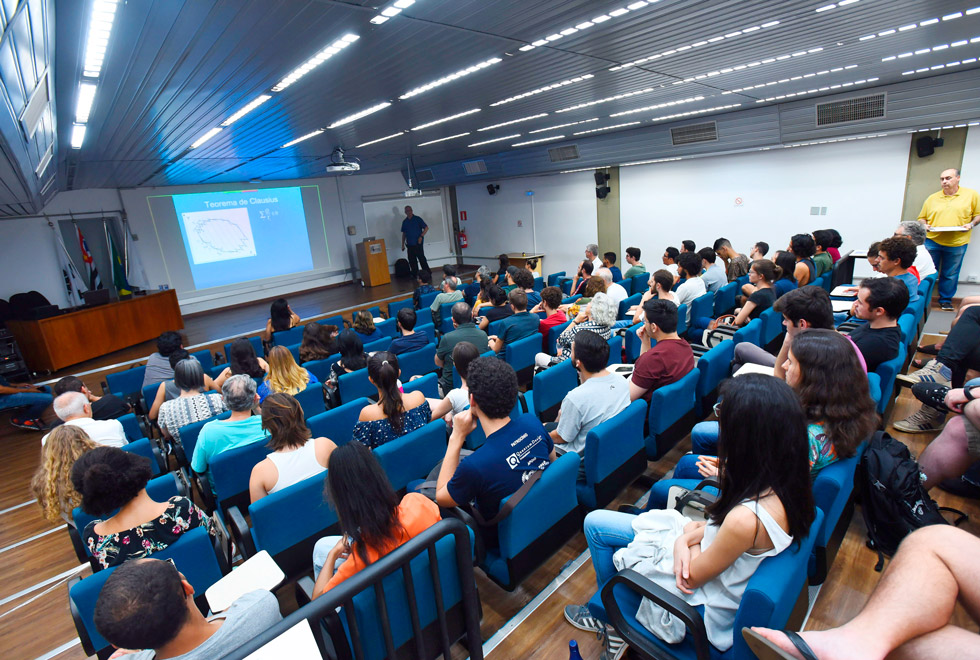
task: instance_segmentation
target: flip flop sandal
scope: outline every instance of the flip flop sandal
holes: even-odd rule
[[[930,344],[926,345],[917,347],[917,352],[922,353],[929,355],[938,355],[940,350],[937,344]]]
[[[742,628],[742,634],[746,643],[759,660],[796,660],[794,656],[785,651],[768,639],[748,628]],[[792,631],[784,630],[783,632],[794,646],[804,660],[819,660],[801,636]]]
[[[917,369],[921,369],[925,367],[925,366],[929,360],[927,359],[922,359],[918,358],[912,360],[911,365]]]

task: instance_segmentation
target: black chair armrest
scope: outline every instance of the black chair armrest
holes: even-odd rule
[[[108,394],[110,393],[108,385],[106,381],[101,381],[100,384],[102,391],[103,396]]]
[[[657,660],[667,660],[675,657],[670,652],[651,642],[631,624],[627,622],[614,595],[614,587],[619,584],[652,601],[683,621],[691,636],[697,660],[709,660],[711,647],[707,637],[703,619],[696,609],[679,597],[657,585],[639,573],[630,569],[626,569],[619,572],[604,585],[601,592],[601,599],[609,618],[609,622],[630,646]]]
[[[473,531],[474,539],[474,566],[479,566],[483,564],[486,554],[485,544],[482,538],[480,527],[473,516],[462,508],[458,507],[448,508],[440,507],[440,510],[442,518],[457,518]]]
[[[237,543],[240,551],[245,560],[256,554],[255,544],[248,526],[241,511],[238,506],[232,506],[227,513],[227,517],[229,530]]]
[[[716,475],[707,477],[701,480],[696,487],[695,490],[701,490],[708,486],[716,488],[720,490],[721,486],[719,477]]]
[[[172,441],[173,453],[176,458],[178,465],[182,468],[190,469],[190,462],[182,444],[179,440],[173,439]]]
[[[159,447],[151,442],[151,450],[155,460],[160,469],[161,473],[166,473],[170,470],[164,454]]]
[[[212,485],[208,473],[200,473],[191,471],[192,479],[195,482],[201,498],[209,515],[213,514],[217,509],[217,503],[212,489]]]
[[[298,579],[295,584],[295,597],[298,605],[302,607],[313,601],[313,591],[315,586],[315,582],[311,576],[307,575]]]
[[[76,526],[72,523],[66,523],[67,531],[77,558],[81,564],[90,562],[91,558],[86,552],[84,543]]]

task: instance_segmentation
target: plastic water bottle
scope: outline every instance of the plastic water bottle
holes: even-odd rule
[[[581,655],[579,651],[578,645],[576,640],[571,640],[569,643],[569,660],[583,660]]]

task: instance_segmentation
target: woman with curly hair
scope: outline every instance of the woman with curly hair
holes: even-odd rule
[[[41,463],[32,479],[31,490],[42,510],[44,517],[51,522],[58,523],[71,520],[72,510],[81,504],[81,496],[71,483],[71,471],[74,464],[84,453],[99,447],[80,427],[68,424],[59,426],[49,433],[47,439],[41,450]]]
[[[270,351],[268,355],[269,372],[267,378],[259,386],[257,392],[261,402],[270,394],[276,392],[294,395],[306,389],[308,385],[318,383],[316,376],[308,370],[297,365],[290,351],[282,346],[275,346]]]
[[[583,297],[576,301],[579,305],[588,304],[594,297],[598,293],[606,293],[606,284],[603,278],[599,276],[592,276],[585,280],[584,281]]]

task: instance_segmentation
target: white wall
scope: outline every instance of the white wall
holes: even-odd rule
[[[693,239],[699,248],[711,245],[717,237],[729,238],[738,252],[746,253],[757,240],[768,242],[772,250],[786,248],[791,235],[826,228],[837,228],[844,240],[843,250],[864,249],[872,242],[891,235],[900,218],[907,172],[909,135],[704,158],[622,168],[620,172],[621,192],[621,233],[624,247],[634,243],[643,250],[648,269],[658,265],[665,246],[679,247],[682,239]],[[827,207],[826,216],[810,216],[812,206]]]
[[[463,250],[464,263],[496,265],[497,254],[538,251],[545,254],[544,273],[561,271],[573,272],[584,257],[584,245],[597,242],[597,213],[594,178],[591,172],[521,178],[502,181],[496,195],[488,195],[485,182],[457,186],[457,205],[460,212],[466,212],[467,220],[459,223],[467,235],[469,247]],[[477,257],[491,258],[491,262]]]
[[[976,190],[980,190],[980,130],[972,126],[968,131],[961,169],[961,185]],[[966,282],[971,274],[980,277],[980,247],[976,247],[980,240],[980,227],[972,231],[971,244],[965,256],[960,275],[960,282]],[[960,296],[966,295],[966,290],[961,287],[956,294]]]
[[[68,305],[65,285],[58,262],[54,232],[43,218],[29,218],[14,221],[8,220],[0,222],[0,298],[8,301],[13,294],[36,290],[43,294],[51,303],[63,307]]]

